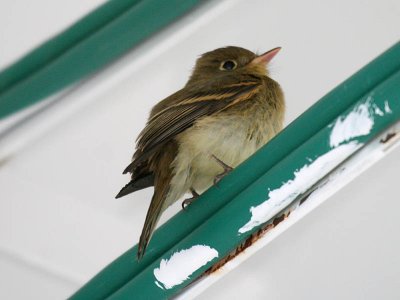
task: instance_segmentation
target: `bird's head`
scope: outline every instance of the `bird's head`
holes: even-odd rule
[[[195,67],[189,82],[205,79],[209,80],[213,78],[228,75],[252,74],[262,76],[268,76],[267,65],[279,51],[282,48],[278,47],[270,50],[260,55],[258,55],[244,48],[232,46],[227,46],[229,47],[220,48],[203,54],[197,61]]]

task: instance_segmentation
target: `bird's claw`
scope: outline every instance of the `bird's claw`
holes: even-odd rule
[[[226,164],[221,160],[214,155],[211,155],[221,166],[224,170],[222,173],[216,175],[214,179],[213,184],[218,186],[219,181],[224,177],[230,172],[234,169],[233,168]]]
[[[192,194],[192,197],[188,198],[184,200],[183,199],[182,205],[182,209],[185,210],[186,210],[186,208],[196,200],[199,196],[199,195],[192,187],[190,190]]]
[[[182,205],[182,209],[185,210],[186,210],[187,207],[195,200],[194,197],[190,197],[192,198],[188,198],[184,200],[183,199]]]
[[[221,173],[216,175],[214,178],[213,184],[218,186],[218,184],[222,178],[226,176],[227,174],[233,170],[233,168],[228,168],[230,169],[225,169],[224,172]]]

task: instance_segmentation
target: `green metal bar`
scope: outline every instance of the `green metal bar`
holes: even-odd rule
[[[326,126],[368,92],[395,72],[400,69],[400,43],[398,43],[359,71],[325,96],[291,124],[275,138],[232,172],[219,183],[219,188],[212,187],[202,195],[200,199],[190,206],[190,210],[179,213],[158,229],[153,236],[143,260],[137,263],[136,258],[137,245],[123,254],[104,269],[72,296],[72,299],[101,299],[105,298],[136,276],[164,253],[192,232],[225,205],[234,197],[259,178],[285,157],[313,136],[322,128]]]
[[[23,80],[47,65],[80,42],[105,26],[113,20],[118,17],[134,5],[140,0],[113,0],[107,2],[80,20],[64,31],[32,51],[15,63],[0,73],[0,94],[17,83]]]
[[[365,143],[372,139],[380,132],[400,119],[400,70],[363,97],[335,120],[324,127],[306,142],[277,164],[210,218],[135,277],[121,289],[108,298],[114,300],[133,299],[166,299],[174,295],[197,278],[219,260],[226,256],[264,224],[271,220],[272,216],[262,222],[251,222],[253,218],[251,211],[260,206],[277,199],[286,206],[297,199],[292,189],[286,190],[286,195],[279,197],[269,191],[277,191],[285,185],[295,184],[296,173],[318,162],[316,167],[326,168],[326,161],[329,154],[329,159],[335,162],[319,176],[307,176],[301,183],[310,187],[323,176],[352,154]],[[355,112],[362,113],[362,106],[372,124],[366,123],[367,127],[371,126],[368,132],[364,130],[342,140],[339,145],[332,146],[333,127]],[[183,276],[182,281],[169,279],[179,274],[181,266],[193,263],[192,259],[185,257],[178,258],[180,254],[190,251],[194,247],[200,247],[211,249],[217,254],[208,257],[203,265],[196,265],[188,277]],[[175,267],[166,265],[173,256]],[[197,252],[195,259],[202,256]],[[207,250],[202,251],[207,254]]]
[[[122,55],[145,39],[197,5],[201,0],[173,0],[165,1],[161,0],[123,1],[118,0],[107,3],[105,8],[95,11],[94,15],[90,15],[88,20],[82,20],[69,31],[35,51],[20,62],[6,70],[0,77],[2,84],[0,91],[0,119],[41,100],[91,74],[105,66]],[[113,13],[105,14],[107,8],[114,8]],[[78,31],[87,25],[87,30],[79,34]],[[103,26],[99,25],[103,22],[107,23]],[[100,26],[98,30],[94,30],[96,26]]]

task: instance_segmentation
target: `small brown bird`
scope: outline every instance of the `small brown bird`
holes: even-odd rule
[[[218,181],[228,172],[247,158],[279,132],[282,128],[285,108],[283,93],[278,83],[268,76],[267,65],[280,49],[279,47],[260,55],[239,47],[230,46],[205,53],[197,61],[193,72],[184,88],[161,101],[152,109],[148,122],[138,137],[136,149],[131,163],[123,173],[131,172],[131,181],[118,193],[117,198],[147,187],[154,186],[154,193],[147,214],[138,247],[138,260],[143,256],[147,245],[162,212],[186,193],[191,190],[193,197],[183,201],[183,207],[189,204],[202,192]]]

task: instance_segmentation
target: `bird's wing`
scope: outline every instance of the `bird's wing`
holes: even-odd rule
[[[240,102],[248,100],[258,93],[263,84],[258,80],[247,80],[237,83],[224,85],[207,92],[199,91],[190,91],[186,93],[179,93],[181,99],[177,99],[175,103],[163,109],[151,117],[146,126],[140,134],[137,140],[137,149],[134,155],[133,161],[124,172],[131,172],[134,168],[145,160],[159,147],[167,142],[186,129],[192,126],[196,120],[202,117],[211,115],[221,111]]]

